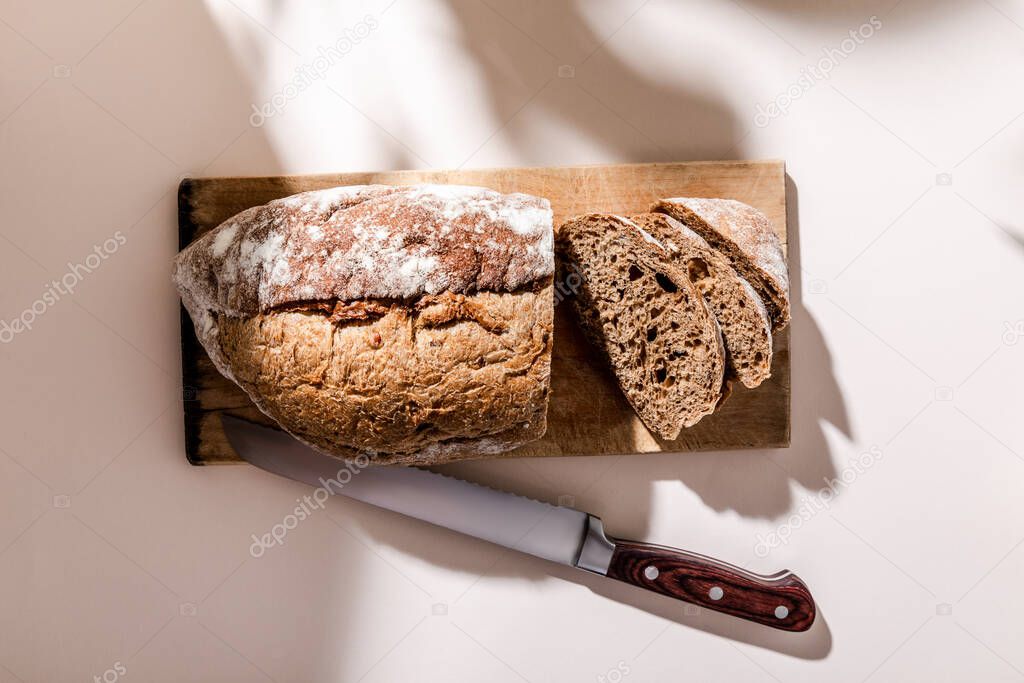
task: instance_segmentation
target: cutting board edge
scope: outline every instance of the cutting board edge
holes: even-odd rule
[[[786,160],[779,158],[763,158],[765,159],[727,160],[720,161],[710,160],[682,161],[678,162],[654,162],[600,163],[573,165],[563,167],[541,166],[525,166],[491,167],[460,169],[405,169],[385,171],[338,171],[327,173],[307,173],[301,174],[209,176],[198,177],[186,176],[179,183],[179,200],[182,195],[182,189],[187,185],[234,181],[247,181],[304,179],[337,176],[384,175],[410,175],[421,173],[451,174],[456,173],[498,173],[507,171],[528,172],[540,172],[570,168],[576,170],[599,169],[612,166],[622,168],[689,166],[719,166],[780,165],[785,173]]]

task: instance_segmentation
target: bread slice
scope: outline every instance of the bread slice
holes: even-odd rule
[[[686,272],[691,282],[700,290],[716,318],[721,329],[727,354],[727,373],[749,388],[754,388],[770,376],[772,356],[772,337],[769,317],[763,302],[747,281],[737,273],[722,254],[711,248],[705,240],[684,225],[667,215],[650,213],[629,217],[668,249],[678,267]]]
[[[666,214],[679,221],[705,239],[709,245],[724,255],[739,274],[751,284],[763,301],[771,319],[773,330],[783,329],[790,321],[789,282],[787,265],[779,240],[766,216],[752,207],[734,200],[698,198],[674,198],[661,200],[652,207],[652,211]]]
[[[724,348],[718,325],[702,296],[661,244],[632,221],[618,216],[593,214],[574,218],[561,226],[556,237],[556,249],[561,258],[559,265],[563,273],[574,273],[579,284],[572,299],[584,333],[609,362],[622,390],[646,426],[664,439],[676,439],[681,431],[713,412],[723,394]]]

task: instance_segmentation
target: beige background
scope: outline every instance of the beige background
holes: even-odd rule
[[[1018,680],[1023,676],[1024,434],[1019,425],[1024,361],[1022,181],[1024,177],[1024,4],[1007,0],[832,2],[773,0],[544,2],[407,0],[355,3],[141,0],[32,3],[0,2],[0,393],[0,682],[96,680],[175,681],[659,681],[673,679],[748,681]],[[314,514],[255,559],[251,540],[286,519],[304,488],[245,467],[190,469],[182,455],[177,303],[168,275],[176,243],[174,188],[181,176],[766,157],[786,158],[791,177],[794,269],[794,444],[785,451],[477,463],[457,467],[465,476],[598,513],[613,534],[688,547],[767,572],[786,566],[801,573],[820,602],[821,622],[803,637],[777,633],[672,603],[339,499]],[[294,79],[297,67],[320,75],[257,127],[249,115]],[[334,45],[347,29],[366,33],[323,71],[317,48]],[[792,85],[797,96],[781,117],[755,120],[756,113]],[[829,49],[836,64],[826,80],[805,74]],[[845,53],[842,41],[866,23],[873,35]],[[758,542],[781,531],[788,539],[769,550]],[[824,479],[847,475],[832,498]],[[52,281],[64,278],[74,290],[54,295]],[[31,321],[31,330],[4,332],[16,320]]]

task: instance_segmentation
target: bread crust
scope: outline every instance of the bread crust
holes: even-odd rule
[[[789,285],[788,268],[779,240],[766,216],[749,205],[730,199],[692,198],[670,198],[660,200],[651,207],[651,211],[666,214],[679,221],[699,235],[718,251],[728,258],[739,274],[749,281],[762,299],[771,318],[773,332],[787,326],[790,319]]]
[[[242,317],[219,314],[220,346],[240,385],[261,409],[292,434],[323,451],[350,458],[366,453],[375,464],[434,464],[460,458],[499,453],[542,436],[545,432],[552,342],[553,291],[550,280],[541,288],[510,293],[483,292],[470,295],[427,295],[413,303],[395,302],[380,317],[337,324],[321,312],[285,311]]]
[[[503,452],[544,435],[553,331],[553,263],[551,213],[547,200],[525,195],[503,195],[487,189],[443,186],[358,186],[299,194],[242,212],[226,221],[177,255],[174,278],[204,347],[220,371],[241,386],[259,408],[292,434],[328,454],[350,459],[365,454],[376,464],[430,464]]]

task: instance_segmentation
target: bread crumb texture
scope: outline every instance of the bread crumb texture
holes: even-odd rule
[[[690,280],[702,294],[718,322],[724,339],[728,376],[738,378],[747,388],[755,388],[770,376],[773,349],[769,316],[762,300],[748,282],[736,272],[723,255],[711,248],[705,240],[686,226],[667,215],[650,213],[631,217],[632,221],[650,231],[670,254],[675,265],[685,271]]]
[[[583,331],[614,372],[620,388],[646,426],[664,439],[676,439],[683,427],[689,427],[713,412],[723,395],[724,349],[719,327],[698,289],[691,283],[685,271],[674,264],[668,250],[634,221],[613,215],[592,214],[574,218],[560,227],[557,238],[562,268],[580,273],[583,283],[572,300]]]
[[[671,216],[699,235],[728,259],[738,274],[748,281],[762,299],[771,319],[773,330],[783,329],[790,321],[790,311],[788,266],[779,240],[769,220],[763,213],[744,203],[728,199],[696,198],[672,198],[658,201],[650,210]]]

